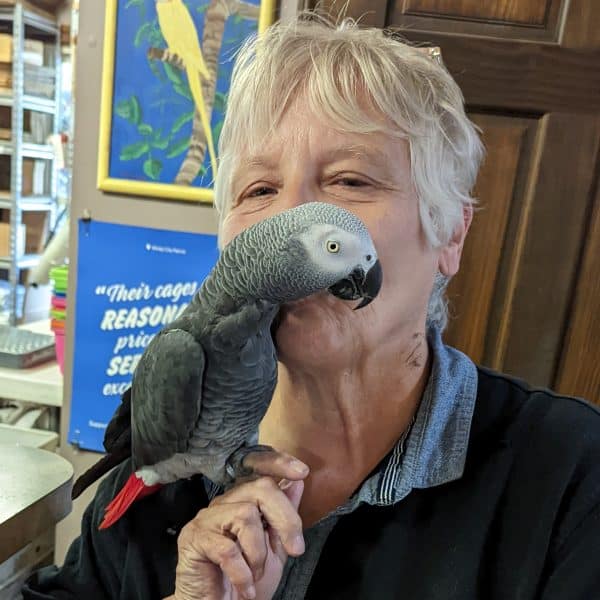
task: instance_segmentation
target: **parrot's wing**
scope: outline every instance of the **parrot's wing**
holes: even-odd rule
[[[204,376],[205,360],[203,349],[190,333],[179,329],[162,331],[153,340],[137,366],[132,386],[132,442],[134,467],[137,469],[145,465],[151,465],[171,457],[176,453],[186,451],[190,437],[196,425],[200,413],[202,384]]]
[[[122,395],[121,403],[117,408],[106,429],[104,437],[103,444],[107,452],[110,453],[121,447],[126,447],[130,449],[131,443],[131,430],[130,426],[131,420],[131,386]]]

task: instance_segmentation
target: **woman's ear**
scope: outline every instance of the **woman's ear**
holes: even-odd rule
[[[463,208],[463,219],[455,228],[450,240],[440,252],[438,264],[439,271],[446,277],[453,277],[458,271],[463,247],[466,236],[472,221],[473,214],[473,210],[472,206],[467,206]]]

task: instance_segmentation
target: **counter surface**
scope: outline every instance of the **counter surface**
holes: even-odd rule
[[[0,457],[2,461],[0,468],[0,563],[9,557],[66,516],[71,511],[71,501],[70,497],[73,468],[69,462],[57,454],[36,448],[6,444],[0,444]]]

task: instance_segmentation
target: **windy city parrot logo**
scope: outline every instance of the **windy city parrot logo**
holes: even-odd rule
[[[178,56],[183,62],[192,96],[200,117],[207,143],[213,175],[217,173],[217,162],[212,133],[202,91],[201,76],[210,80],[210,74],[203,57],[198,36],[194,22],[187,8],[181,0],[156,0],[156,8],[159,27],[170,52]]]

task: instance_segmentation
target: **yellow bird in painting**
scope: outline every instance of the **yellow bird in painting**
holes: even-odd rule
[[[200,75],[209,79],[210,75],[203,57],[197,32],[192,17],[182,0],[155,0],[159,26],[170,52],[177,55],[183,62],[194,102],[199,114],[204,131],[214,178],[217,170],[217,163],[212,134],[201,86]]]

